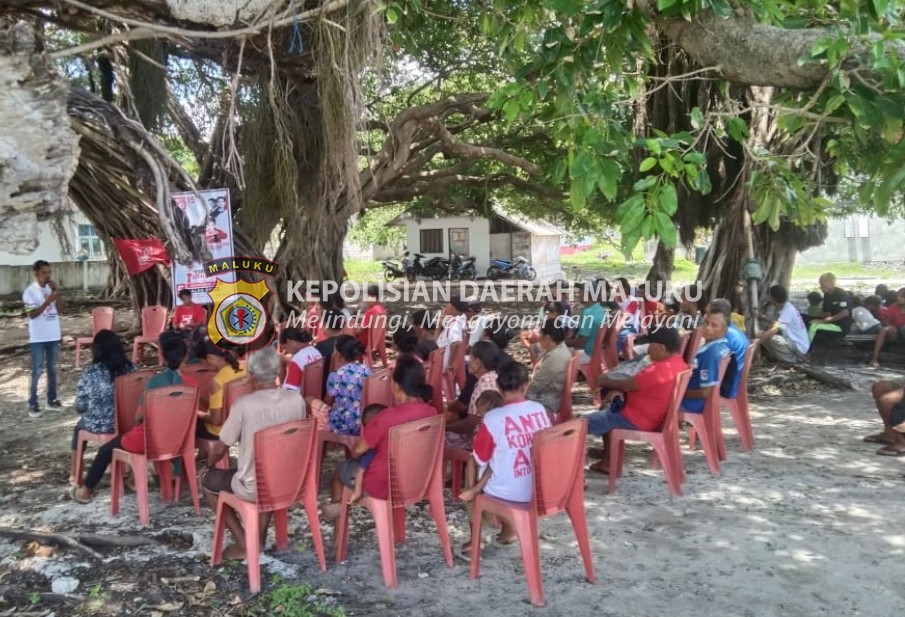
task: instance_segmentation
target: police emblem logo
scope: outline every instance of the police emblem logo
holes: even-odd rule
[[[208,322],[208,333],[212,342],[216,344],[224,341],[237,345],[251,345],[264,334],[268,320],[268,313],[264,305],[264,298],[270,291],[265,281],[250,283],[242,280],[231,283],[218,279],[215,287],[210,293],[214,306]]]

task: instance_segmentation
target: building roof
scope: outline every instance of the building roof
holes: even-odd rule
[[[494,205],[493,209],[494,215],[515,226],[533,235],[544,236],[556,236],[565,235],[566,231],[553,223],[543,219],[530,219],[522,214],[508,211],[499,206]],[[468,217],[475,218],[474,214],[445,215],[430,217],[426,217],[411,211],[405,211],[387,223],[390,227],[400,225],[409,220],[419,222],[426,218],[434,219]]]

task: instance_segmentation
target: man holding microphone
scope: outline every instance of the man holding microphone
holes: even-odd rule
[[[43,260],[37,260],[33,267],[35,281],[23,292],[23,300],[28,318],[29,339],[32,363],[32,369],[28,403],[29,407],[28,416],[32,418],[40,418],[41,414],[37,396],[37,385],[46,362],[47,371],[47,399],[49,408],[58,408],[62,406],[57,397],[57,361],[61,338],[61,330],[58,313],[63,309],[63,300],[58,285],[51,277],[51,269],[49,263]]]

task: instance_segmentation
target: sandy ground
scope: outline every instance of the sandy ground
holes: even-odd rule
[[[296,509],[290,523],[293,534],[290,550],[264,556],[264,581],[278,574],[288,581],[311,584],[313,598],[343,606],[348,614],[440,616],[474,615],[729,616],[891,615],[905,607],[905,534],[897,525],[901,509],[905,461],[875,456],[876,447],[860,441],[879,427],[866,389],[879,375],[858,368],[845,371],[861,391],[840,391],[817,385],[783,391],[768,388],[755,391],[752,412],[757,449],[743,454],[727,417],[728,459],[719,478],[709,475],[702,452],[684,452],[688,476],[683,498],[671,499],[660,472],[651,470],[646,446],[628,446],[626,470],[614,496],[606,496],[606,478],[588,471],[586,501],[597,584],[586,583],[570,523],[563,514],[540,522],[543,579],[548,607],[530,607],[518,548],[491,546],[485,551],[479,580],[468,579],[468,565],[457,559],[451,570],[444,562],[434,527],[424,507],[411,508],[408,542],[397,547],[399,589],[384,589],[372,523],[360,508],[353,519],[348,562],[337,565],[332,558],[333,530],[324,524],[329,569],[324,574],[317,568],[306,518]],[[46,413],[41,421],[26,420],[27,361],[22,355],[0,359],[0,526],[75,534],[143,535],[160,540],[159,546],[109,552],[99,562],[70,549],[56,548],[50,557],[32,556],[34,547],[21,540],[0,540],[0,611],[17,608],[41,615],[244,615],[248,608],[245,564],[212,569],[207,563],[214,519],[206,508],[196,517],[188,499],[170,506],[152,494],[152,528],[140,530],[133,495],[126,495],[118,518],[110,518],[107,489],[88,507],[71,503],[65,496],[71,431],[78,417],[71,408],[77,374],[70,345],[61,357],[61,398],[68,409]],[[462,503],[451,501],[447,490],[447,516],[454,545],[467,539],[467,521]],[[63,577],[78,578],[79,586],[68,595],[50,594],[53,582]],[[590,410],[587,388],[576,390],[577,411]]]

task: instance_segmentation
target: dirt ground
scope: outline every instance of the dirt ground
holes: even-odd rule
[[[306,517],[297,509],[290,515],[291,549],[263,556],[264,595],[249,599],[245,563],[213,568],[208,565],[214,516],[206,509],[197,517],[187,497],[177,504],[165,504],[152,492],[150,530],[140,529],[133,495],[125,495],[118,518],[109,516],[109,491],[101,489],[92,505],[76,505],[66,497],[71,429],[78,418],[72,407],[77,377],[71,343],[64,346],[60,362],[62,410],[45,412],[43,420],[26,419],[27,359],[22,351],[0,357],[0,527],[80,536],[84,534],[151,539],[154,545],[120,549],[98,548],[101,558],[58,544],[0,537],[0,615],[333,615],[340,606],[346,614],[437,616],[472,614],[573,616],[700,615],[750,616],[891,615],[905,607],[905,533],[898,528],[905,462],[875,455],[877,448],[860,441],[879,427],[868,393],[871,382],[892,372],[876,373],[852,366],[841,371],[857,390],[837,390],[809,380],[791,382],[778,370],[758,365],[752,379],[752,413],[757,449],[744,454],[727,417],[728,459],[719,478],[709,475],[702,452],[684,452],[688,478],[682,498],[670,499],[661,472],[650,469],[648,447],[629,445],[625,473],[614,496],[606,496],[606,477],[588,472],[586,502],[597,584],[586,583],[569,521],[564,515],[540,522],[543,579],[548,607],[530,607],[518,548],[491,546],[484,552],[479,580],[468,579],[468,565],[459,559],[451,569],[444,563],[435,529],[423,506],[410,509],[407,543],[397,546],[398,590],[384,589],[372,523],[360,508],[354,512],[347,562],[334,563],[332,527],[323,524],[329,567],[324,574],[317,567]],[[468,539],[464,505],[452,501],[447,490],[447,517],[454,546]],[[0,345],[25,340],[22,319],[6,319]],[[86,312],[63,320],[66,335],[90,331]],[[590,411],[590,394],[583,384],[575,388],[576,411]],[[340,458],[332,454],[325,467],[329,472]],[[589,448],[598,449],[600,440],[589,440]]]

